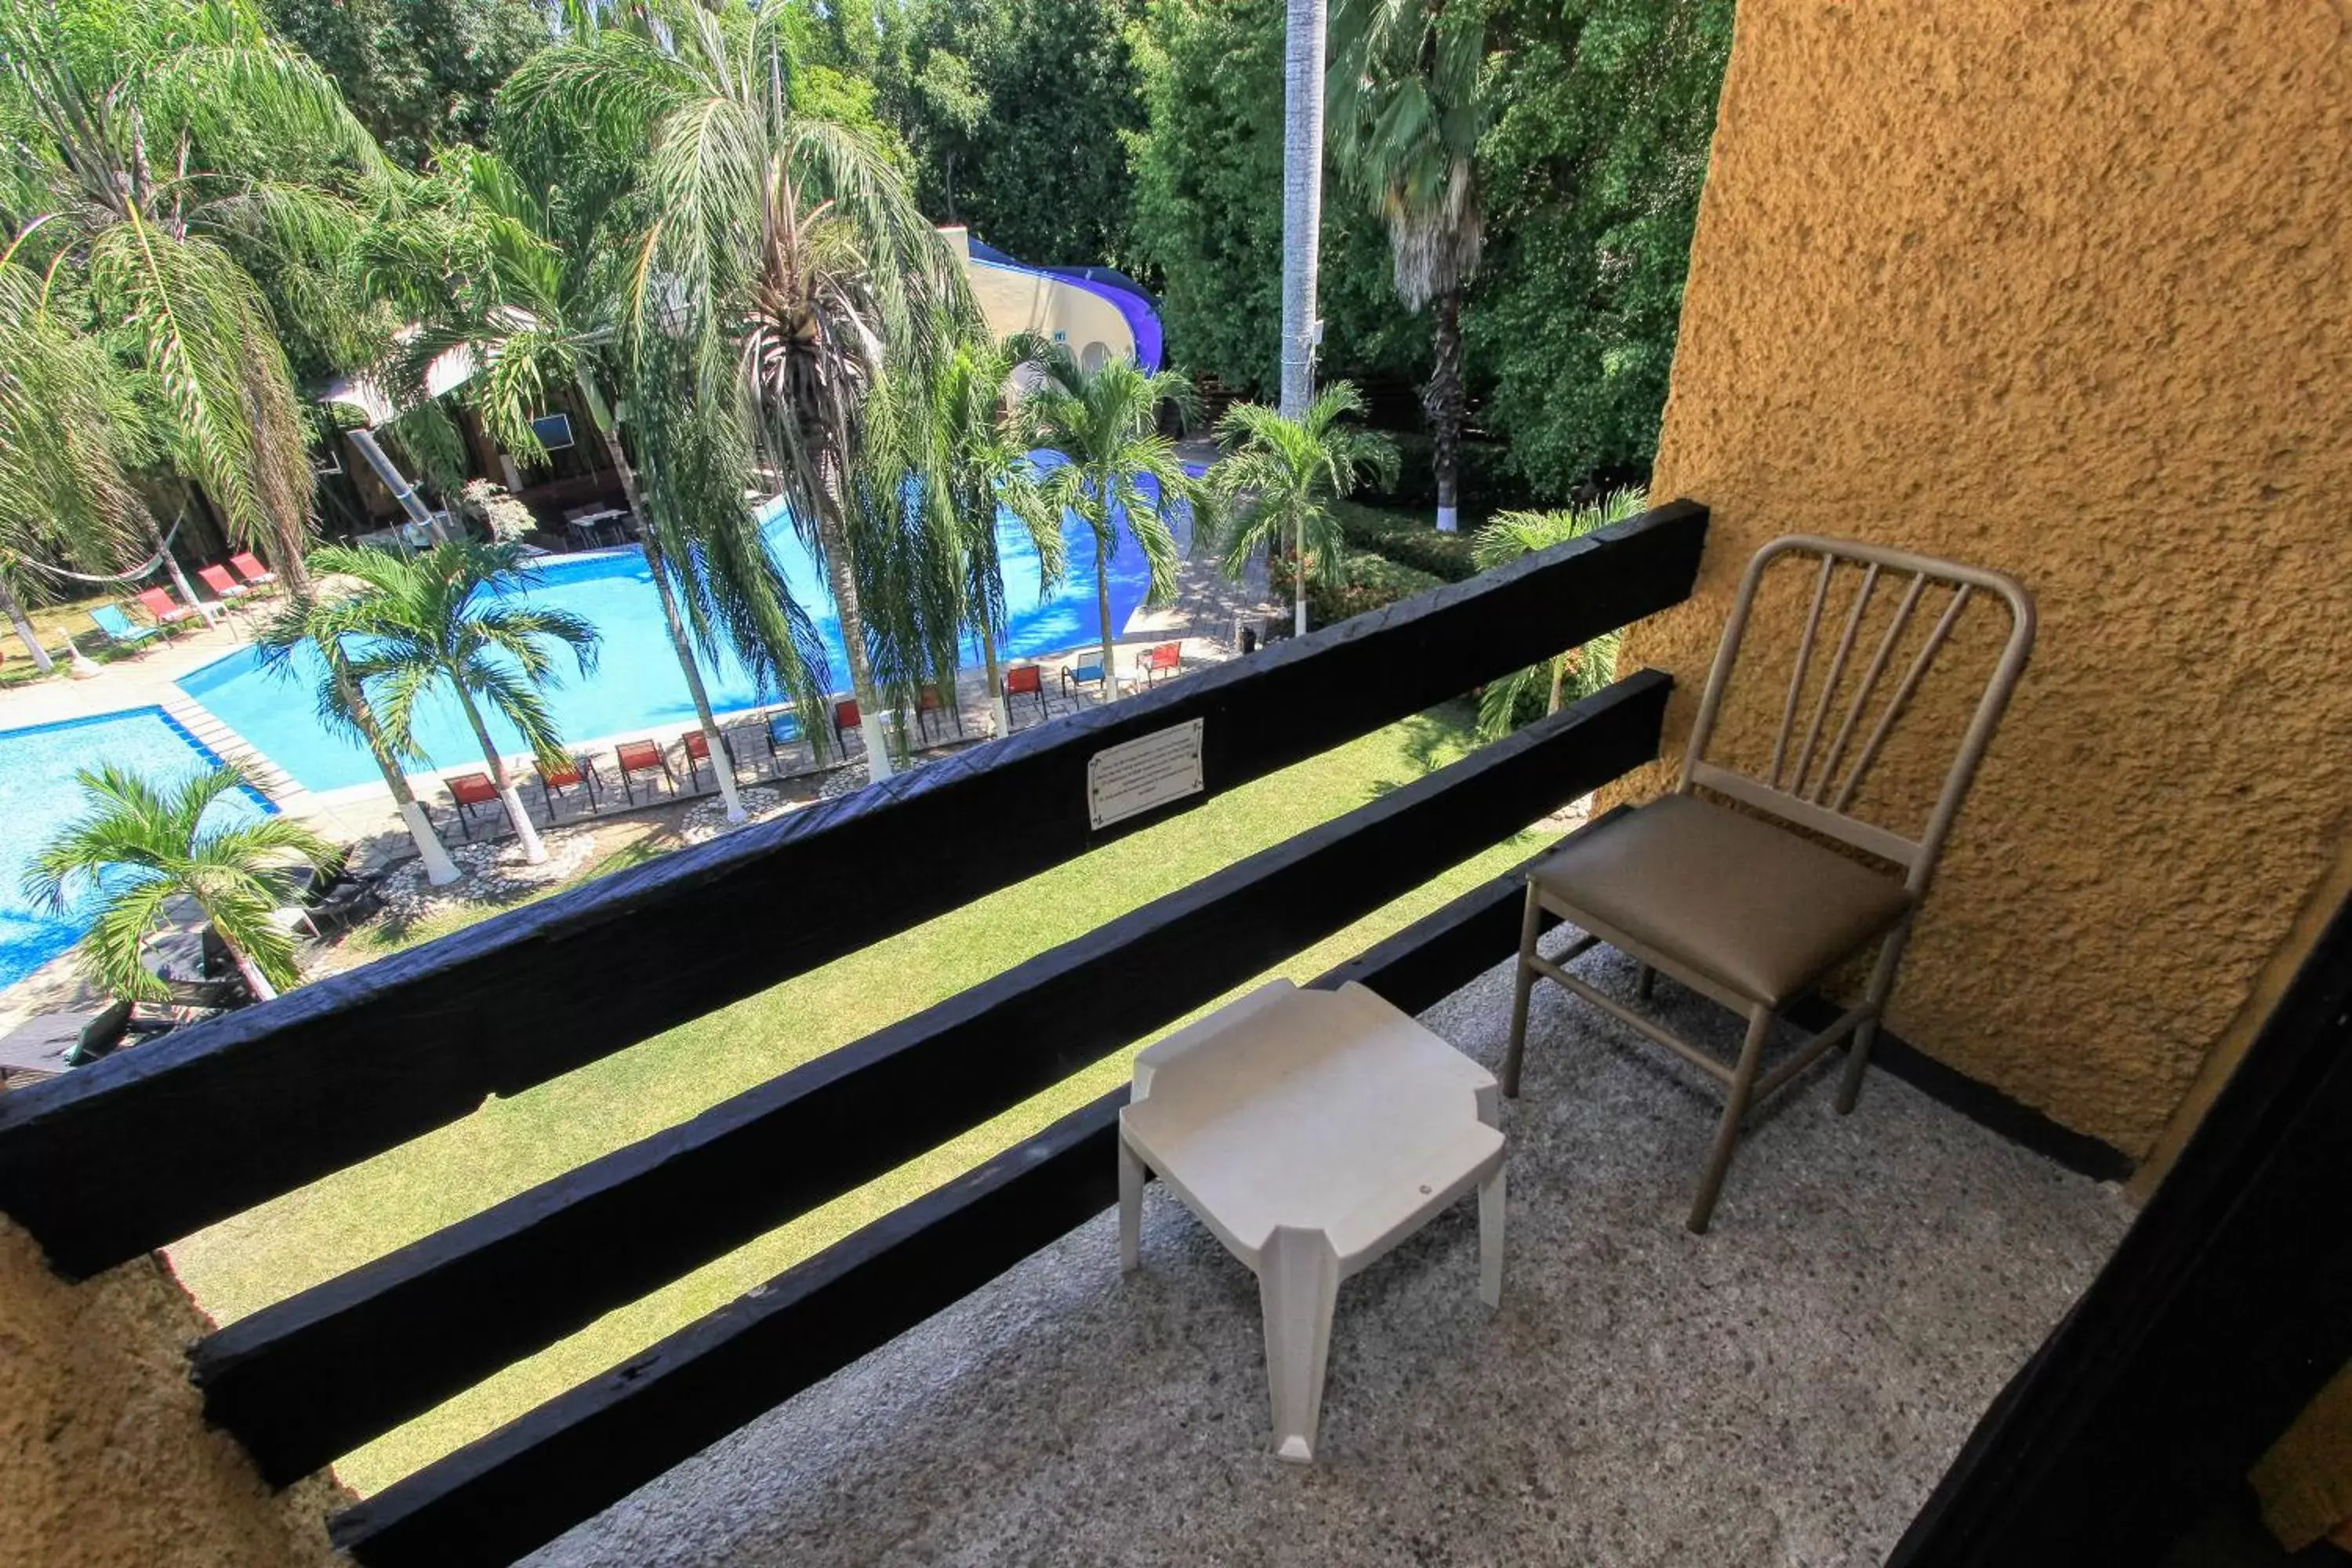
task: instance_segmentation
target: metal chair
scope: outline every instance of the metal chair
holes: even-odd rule
[[[941,718],[941,734],[944,739],[948,721],[951,721],[959,737],[963,733],[961,720],[960,705],[943,694],[938,686],[926,685],[919,688],[917,694],[916,715],[919,731],[926,742],[929,741],[929,725],[934,715]]]
[[[840,754],[846,759],[848,753],[846,736],[854,732],[862,734],[862,711],[855,698],[835,701],[832,708],[832,723]]]
[[[712,761],[709,739],[698,729],[685,732],[683,739],[684,754],[689,769],[689,789],[699,794],[699,768],[704,765],[713,765],[715,789],[717,766]],[[738,776],[734,748],[722,731],[719,743],[731,777]]]
[[[615,750],[616,768],[620,774],[625,795],[633,808],[635,804],[633,779],[635,774],[659,772],[668,782],[673,798],[679,793],[675,776],[660,746],[650,740],[622,742]],[[648,777],[649,798],[655,798]]]
[[[1042,719],[1050,717],[1045,688],[1043,679],[1043,667],[1033,664],[1013,666],[1003,673],[1003,694],[1008,704],[1008,725],[1010,721],[1009,703],[1012,698],[1021,695],[1034,696]]]
[[[493,807],[501,815],[505,814],[505,802],[488,773],[470,773],[448,777],[444,782],[459,816],[464,837],[470,842],[476,810]]]
[[[785,752],[802,742],[803,735],[797,712],[790,709],[769,715],[762,729],[771,759],[772,772],[781,779],[785,773]]]
[[[573,756],[568,764],[551,769],[542,766],[536,770],[542,795],[543,805],[551,826],[557,821],[557,802],[569,797],[566,791],[577,791],[585,798],[584,812],[593,816],[598,809],[598,783],[593,758],[583,753]]]
[[[1852,1038],[1836,1109],[1851,1111],[1907,937],[1955,817],[2032,647],[2035,611],[2027,591],[2005,574],[1869,545],[1808,535],[1776,539],[1749,562],[1699,705],[1678,782],[1670,795],[1597,820],[1530,871],[1503,1090],[1517,1095],[1532,981],[1552,980],[1724,1084],[1727,1101],[1687,1222],[1693,1232],[1706,1231],[1748,1110],[1841,1042]],[[1868,822],[1850,811],[1857,793],[1969,603],[1983,595],[2006,602],[2011,627],[1917,838]],[[1788,554],[1821,558],[1768,773],[1759,777],[1708,762],[1706,754],[1760,583],[1771,563]],[[1604,941],[1639,961],[1638,997],[1647,1000],[1657,970],[1746,1016],[1748,1029],[1737,1063],[1728,1066],[1565,970],[1568,960]],[[1786,1007],[1874,941],[1879,951],[1863,998],[1760,1079],[1758,1068],[1773,1024]],[[1886,580],[1908,579],[1832,735],[1823,736],[1875,590]],[[1801,742],[1792,747],[1832,582],[1847,563],[1862,568],[1838,642],[1811,700]],[[1872,714],[1872,699],[1922,604],[1949,595],[1895,689]],[[1546,910],[1583,932],[1554,961],[1537,951]],[[1820,842],[1823,837],[1899,868],[1899,879]],[[1733,810],[1694,793],[1701,788],[1748,810]]]

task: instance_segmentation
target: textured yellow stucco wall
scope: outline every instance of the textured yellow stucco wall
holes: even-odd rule
[[[1702,205],[1654,494],[1700,498],[1715,510],[1709,549],[1695,601],[1633,631],[1624,657],[1680,677],[1669,746],[1677,752],[1740,566],[1756,546],[1784,531],[1846,534],[2008,569],[2037,595],[2042,624],[2034,660],[1954,837],[1899,985],[1890,1026],[1910,1041],[2066,1123],[2137,1155],[2148,1149],[2344,840],[2352,778],[2352,22],[2329,0],[1822,5],[1817,0],[1742,0]]]
[[[0,1564],[9,1568],[303,1568],[341,1562],[326,1542],[323,1518],[345,1498],[321,1477],[273,1495],[231,1438],[203,1425],[200,1395],[189,1382],[184,1348],[206,1325],[201,1314],[159,1261],[142,1258],[80,1285],[68,1285],[50,1273],[26,1233],[0,1218]]]

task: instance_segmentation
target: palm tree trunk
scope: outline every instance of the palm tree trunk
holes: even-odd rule
[[[279,994],[255,963],[236,943],[229,942],[224,932],[222,940],[255,1002],[259,1003],[276,999]],[[214,929],[217,931],[220,928],[215,921]]]
[[[351,713],[382,773],[418,853],[430,886],[446,886],[458,879],[461,874],[440,841],[397,760],[383,741],[361,688],[331,653],[326,655],[345,710]]]
[[[1010,734],[1009,710],[1003,690],[1003,679],[998,654],[995,630],[983,614],[976,617],[975,635],[981,645],[995,734],[1000,737]]]
[[[1552,661],[1550,684],[1546,711],[1548,715],[1558,713],[1563,705],[1564,688],[1570,654],[1565,653],[1555,657]]]
[[[1105,702],[1116,700],[1120,694],[1114,658],[1114,635],[1108,583],[1108,563],[1103,530],[1094,530],[1094,545]]]
[[[1306,584],[1307,568],[1304,553],[1303,517],[1296,526],[1292,563],[1295,587],[1295,633],[1303,637],[1308,631],[1308,613]]]
[[[1432,303],[1434,320],[1433,374],[1423,393],[1423,407],[1432,433],[1437,500],[1437,528],[1448,534],[1458,531],[1458,474],[1465,402],[1463,345],[1460,325],[1461,291],[1455,289],[1438,295]]]
[[[182,566],[171,551],[165,534],[151,512],[146,514],[149,526],[150,542],[160,555],[183,602],[205,614],[202,605],[185,576]],[[288,574],[289,590],[294,586],[292,574]],[[210,616],[205,614],[207,625],[211,624]],[[307,591],[306,581],[300,586]]]
[[[855,580],[850,543],[836,510],[828,504],[819,504],[818,526],[829,582],[835,598],[869,763],[869,777],[876,782],[890,777],[892,771],[865,639],[865,629]]]
[[[1280,413],[1290,418],[1303,417],[1313,399],[1313,369],[1322,171],[1324,156],[1323,110],[1327,0],[1287,0],[1285,58],[1285,110],[1282,309],[1280,359]]]
[[[41,646],[37,632],[5,578],[0,578],[0,612],[5,614],[28,651],[37,669],[45,675],[54,670],[54,661]]]
[[[728,823],[740,824],[749,819],[740,800],[725,748],[667,573],[666,558],[652,530],[633,466],[628,460],[610,408],[593,379],[583,370],[575,379],[618,478],[656,587],[673,648],[686,679],[710,757]]]
[[[496,788],[516,830],[518,840],[527,864],[541,864],[548,858],[547,852],[527,814],[504,763],[467,689],[453,678],[452,683],[468,721],[475,732]]]

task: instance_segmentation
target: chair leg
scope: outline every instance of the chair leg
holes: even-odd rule
[[[1885,939],[1864,996],[1872,1011],[1857,1027],[1848,1047],[1848,1054],[1835,1103],[1839,1115],[1851,1113],[1858,1100],[1871,1047],[1907,940],[1910,923],[1907,919]]]
[[[1519,954],[1517,966],[1510,1034],[1501,1079],[1504,1096],[1517,1098],[1525,1047],[1525,1038],[1532,984],[1537,973],[1527,961],[1534,954],[1540,933],[1541,909],[1534,884],[1530,881],[1525,903]]]
[[[1263,1317],[1274,1431],[1278,1458],[1297,1463],[1310,1462],[1317,1436],[1339,1269],[1338,1257],[1324,1231],[1277,1225],[1265,1247],[1259,1263]]]
[[[1751,1011],[1747,1037],[1727,1094],[1722,1118],[1686,1226],[1696,1234],[1706,1233],[1739,1137],[1741,1122],[1750,1100],[1765,1042],[1776,1016],[1769,1007],[1758,1006]]]

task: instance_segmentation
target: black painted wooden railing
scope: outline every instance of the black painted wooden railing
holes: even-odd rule
[[[511,1093],[682,1023],[1515,668],[1686,598],[1705,539],[1705,509],[1681,501],[1552,551],[1105,708],[1069,716],[844,799],[683,852],[0,1100],[0,1204],[68,1275],[94,1272],[467,1114],[489,1093]],[[1656,756],[1668,680],[1646,670],[1518,734],[703,1113],[212,1334],[194,1353],[210,1416],[240,1437],[273,1482],[292,1479],[666,1282],[958,1135],[1222,994],[1558,806]],[[506,1562],[1016,1262],[1111,1201],[1113,1095],[962,1179],[866,1228],[731,1306],[340,1516],[335,1534],[366,1563]],[[1404,1006],[1425,1005],[1511,950],[1517,909],[1506,878],[1390,940],[1345,970]],[[1099,751],[1202,719],[1203,792],[1097,833],[1086,810],[1087,762]]]

